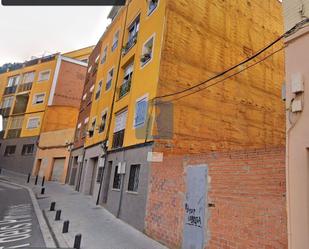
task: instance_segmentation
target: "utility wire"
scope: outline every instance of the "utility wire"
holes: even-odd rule
[[[192,95],[196,93],[204,90],[208,88],[218,84],[239,74],[257,65],[266,60],[275,54],[283,50],[286,46],[284,46],[271,53],[265,57],[254,63],[246,67],[241,70],[234,73],[224,78],[206,86],[202,88],[200,88],[195,91],[179,97],[168,101],[162,101],[159,103],[164,103],[174,101],[176,101],[185,97]]]
[[[152,100],[153,101],[155,100],[164,98],[169,97],[187,92],[192,90],[209,82],[220,77],[237,68],[249,62],[254,59],[267,50],[273,46],[284,38],[286,38],[290,36],[296,32],[309,22],[309,18],[307,18],[298,23],[293,27],[277,38],[272,42],[268,45],[260,50],[256,53],[243,61],[233,66],[214,76],[191,87],[172,93],[154,97]]]

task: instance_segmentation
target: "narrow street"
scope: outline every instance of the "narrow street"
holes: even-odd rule
[[[41,247],[45,247],[43,236],[40,229],[39,223],[34,210],[32,203],[31,197],[27,189],[11,184],[8,182],[0,180],[0,249]]]

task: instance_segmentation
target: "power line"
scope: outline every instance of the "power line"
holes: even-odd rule
[[[200,88],[193,92],[191,92],[187,94],[171,100],[167,101],[164,102],[167,102],[176,101],[183,98],[191,95],[204,90],[208,88],[218,84],[239,74],[257,65],[266,60],[275,54],[281,51],[286,47],[284,46],[271,53],[265,57],[254,63],[246,67],[241,70],[230,75],[220,80],[206,86],[202,88]]]
[[[209,82],[220,77],[237,68],[249,62],[254,59],[267,50],[273,46],[284,38],[286,38],[290,36],[300,29],[306,24],[309,23],[309,18],[307,18],[298,23],[293,27],[277,38],[272,42],[270,44],[263,48],[253,55],[239,63],[233,66],[214,76],[191,87],[172,93],[154,97],[152,100],[162,99],[163,98],[169,97],[187,92],[192,90]],[[239,71],[242,72],[242,71],[243,70]]]

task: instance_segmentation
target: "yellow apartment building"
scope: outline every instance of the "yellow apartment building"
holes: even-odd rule
[[[112,21],[100,39],[101,51],[97,59],[97,66],[88,66],[88,72],[94,72],[96,79],[93,87],[90,113],[82,123],[87,127],[83,153],[77,158],[71,158],[71,162],[78,163],[78,178],[73,181],[81,192],[91,196],[94,202],[103,206],[116,216],[152,237],[172,248],[224,248],[228,246],[238,248],[287,248],[285,181],[285,140],[284,105],[281,99],[281,90],[284,73],[282,41],[277,42],[258,56],[250,58],[256,53],[283,34],[282,19],[282,4],[277,0],[220,1],[156,0],[145,1],[131,0],[122,7],[114,7],[109,16]],[[219,74],[244,60],[248,60],[224,74]],[[208,80],[211,87],[204,81],[215,76],[214,80]],[[76,125],[77,132],[81,124]]]
[[[35,59],[20,64],[16,64],[0,74],[0,82],[2,93],[0,98],[1,108],[1,113],[4,118],[4,131],[1,135],[0,167],[9,170],[16,171],[22,173],[32,173],[34,162],[38,147],[41,141],[39,136],[46,130],[51,131],[60,129],[58,123],[66,123],[73,122],[77,115],[79,106],[79,100],[75,90],[71,90],[73,82],[72,77],[77,78],[81,83],[77,91],[81,91],[87,64],[75,58],[84,58],[85,51],[79,50],[70,53],[71,57],[64,56],[60,54],[56,54]],[[75,110],[74,114],[70,115],[64,115],[67,111],[58,111],[57,108],[61,110],[67,106],[72,108],[70,96],[74,98]],[[70,125],[74,131],[75,123]],[[50,119],[54,120],[50,123],[47,123]],[[61,94],[62,87],[65,91]],[[90,49],[86,47],[86,52]]]

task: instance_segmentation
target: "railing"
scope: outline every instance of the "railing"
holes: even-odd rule
[[[15,138],[19,138],[21,133],[21,129],[9,129],[7,133],[7,134],[6,138],[8,139]]]
[[[9,116],[11,108],[9,107],[7,108],[0,109],[0,114],[4,117],[5,117]]]
[[[12,94],[16,92],[17,86],[12,86],[10,87],[6,87],[4,91],[4,95]]]
[[[136,44],[137,40],[138,33],[135,33],[134,36],[131,37],[126,44],[123,49],[123,53],[124,55]]]
[[[30,91],[32,87],[32,82],[28,83],[22,84],[18,86],[18,92]]]
[[[130,90],[131,84],[131,79],[130,79],[126,81],[120,86],[119,91],[119,99],[120,99],[126,95]]]
[[[123,145],[125,130],[120,130],[122,131],[115,132],[113,135],[113,142],[112,147],[113,149],[117,148],[121,148]]]

